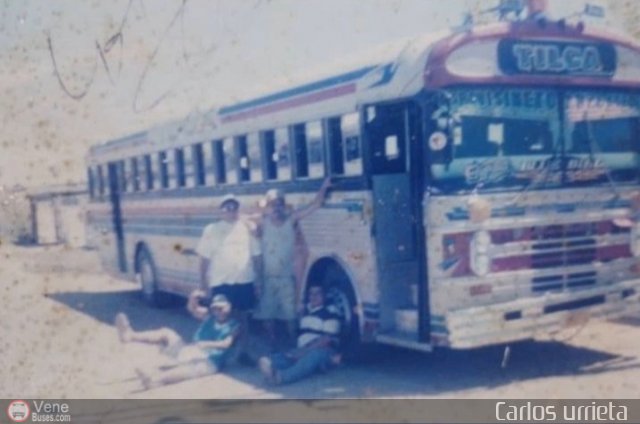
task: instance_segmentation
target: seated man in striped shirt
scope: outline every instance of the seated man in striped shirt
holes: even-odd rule
[[[308,291],[308,303],[304,314],[299,323],[299,334],[297,340],[297,347],[284,353],[279,353],[260,358],[259,365],[261,371],[269,382],[273,384],[282,384],[294,382],[310,375],[318,371],[324,371],[333,365],[340,364],[341,356],[338,352],[338,347],[340,328],[340,321],[337,315],[331,312],[325,304],[324,291],[321,285],[311,285]]]

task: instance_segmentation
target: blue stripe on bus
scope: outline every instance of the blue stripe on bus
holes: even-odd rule
[[[220,115],[229,114],[264,105],[291,97],[304,94],[339,84],[356,80],[377,67],[376,65],[363,68],[343,74],[318,81],[293,88],[233,105],[224,107],[219,110]]]

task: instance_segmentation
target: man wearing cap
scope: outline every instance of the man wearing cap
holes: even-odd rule
[[[229,299],[235,312],[235,316],[241,324],[239,347],[243,354],[240,359],[248,362],[246,354],[248,313],[254,306],[256,296],[254,283],[262,265],[260,244],[251,230],[249,221],[239,218],[239,203],[235,196],[230,194],[224,196],[221,200],[219,208],[220,219],[206,226],[195,250],[201,258],[200,265],[201,287],[213,297],[218,294],[223,294]]]
[[[124,313],[117,313],[115,321],[121,343],[137,342],[155,345],[161,347],[161,352],[169,358],[169,362],[151,370],[136,369],[137,374],[146,389],[200,377],[216,373],[224,366],[228,358],[230,350],[236,340],[239,330],[238,322],[230,317],[232,306],[228,299],[223,295],[215,295],[208,308],[201,306],[200,302],[207,296],[203,291],[196,290],[189,297],[187,308],[192,315],[203,322],[194,334],[192,343],[186,344],[178,334],[172,329],[165,327],[155,330],[139,332],[133,330],[127,317]]]
[[[264,211],[259,230],[263,260],[263,286],[258,289],[261,294],[254,317],[264,321],[264,326],[271,343],[275,343],[276,339],[275,324],[277,320],[286,322],[290,341],[295,340],[297,311],[297,303],[301,298],[300,293],[301,281],[306,259],[306,246],[299,228],[299,221],[312,213],[320,207],[324,201],[327,191],[331,185],[331,181],[327,177],[311,204],[297,210],[293,210],[286,205],[284,194],[281,190],[274,189],[268,190],[262,202]]]

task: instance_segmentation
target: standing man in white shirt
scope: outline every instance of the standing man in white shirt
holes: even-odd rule
[[[231,303],[237,319],[241,325],[241,331],[238,342],[241,362],[250,362],[247,355],[248,317],[249,311],[253,309],[257,295],[256,291],[262,284],[255,284],[257,280],[261,280],[262,268],[261,247],[250,228],[250,222],[239,217],[239,202],[232,194],[223,196],[220,205],[220,220],[206,226],[195,250],[201,258],[200,265],[201,286],[212,298],[216,295],[222,294],[228,298]]]

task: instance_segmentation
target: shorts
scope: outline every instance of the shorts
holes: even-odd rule
[[[218,294],[224,294],[230,302],[234,310],[241,311],[248,311],[254,308],[255,304],[255,299],[254,284],[251,282],[247,283],[223,284],[211,287],[211,299]]]
[[[294,277],[265,277],[264,284],[260,298],[254,316],[256,319],[269,320],[284,320],[288,321],[297,319],[296,306],[295,281]]]

